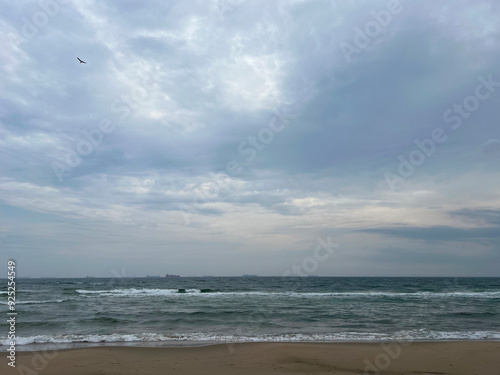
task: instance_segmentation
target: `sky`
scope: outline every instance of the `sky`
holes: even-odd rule
[[[500,276],[500,3],[494,0],[392,1],[288,0],[97,1],[93,0],[0,1],[0,264],[14,258],[19,276],[44,277],[112,277],[175,274],[237,276],[241,274],[347,276]]]

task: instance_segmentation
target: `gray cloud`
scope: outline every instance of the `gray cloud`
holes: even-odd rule
[[[452,212],[451,214],[474,222],[480,225],[492,225],[500,227],[500,210],[486,209],[463,209]]]
[[[456,131],[443,117],[444,112],[474,94],[479,75],[500,82],[498,35],[499,5],[492,1],[401,2],[401,11],[347,62],[341,43],[356,44],[356,33],[387,8],[389,2],[276,1],[206,2],[169,1],[2,2],[0,21],[0,223],[0,259],[17,256],[30,276],[108,274],[106,270],[137,267],[137,273],[162,274],[167,259],[175,260],[179,272],[187,274],[258,273],[258,258],[266,264],[266,274],[282,274],[318,236],[334,232],[349,254],[340,252],[335,266],[324,264],[321,272],[332,275],[349,270],[357,274],[391,274],[393,266],[384,268],[385,257],[379,251],[388,240],[405,250],[407,239],[422,240],[426,249],[412,258],[396,258],[402,268],[418,272],[418,264],[437,259],[432,249],[436,242],[452,242],[439,251],[447,254],[459,240],[468,244],[479,239],[482,247],[469,273],[466,261],[459,262],[448,273],[481,275],[481,266],[492,276],[490,254],[498,248],[499,205],[496,148],[499,91],[495,86],[490,99],[482,100]],[[383,177],[386,172],[398,173],[399,156],[406,158],[416,148],[415,139],[427,139],[438,126],[446,132],[447,140],[392,192]],[[46,12],[46,23],[33,19],[38,12]],[[205,270],[191,259],[205,258]],[[256,270],[248,270],[249,258]],[[79,65],[77,55],[88,63]],[[92,256],[101,261],[97,268]]]
[[[458,241],[484,239],[496,239],[500,238],[500,232],[499,227],[473,228],[462,229],[444,226],[436,226],[428,228],[420,227],[390,228],[362,229],[363,232],[380,234],[385,235],[416,240],[433,241]]]

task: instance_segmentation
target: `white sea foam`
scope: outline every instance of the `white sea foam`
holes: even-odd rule
[[[365,333],[347,332],[332,334],[290,334],[246,336],[224,335],[193,333],[165,335],[153,333],[131,334],[91,335],[42,335],[16,338],[16,344],[20,346],[34,344],[49,344],[90,343],[128,343],[132,342],[141,343],[183,342],[216,343],[261,342],[373,342],[393,340],[404,341],[435,341],[458,340],[500,340],[500,332],[488,331],[473,331],[467,332],[415,330],[411,331],[400,331],[392,335],[379,333]],[[9,339],[0,336],[0,345],[9,346]]]
[[[85,295],[133,297],[148,296],[176,296],[191,295],[195,294],[207,298],[219,296],[269,296],[273,297],[280,296],[285,296],[297,298],[329,298],[333,297],[348,298],[352,297],[375,298],[379,297],[400,298],[487,298],[491,299],[500,298],[500,291],[492,291],[476,292],[466,291],[444,292],[416,292],[412,293],[390,292],[317,292],[313,293],[309,292],[267,292],[263,291],[229,292],[212,292],[204,293],[199,289],[186,289],[181,292],[177,289],[141,289],[131,288],[129,289],[97,290],[85,290],[79,289],[75,292]]]
[[[186,289],[184,293],[179,293],[179,289],[139,289],[131,288],[129,289],[124,289],[102,290],[76,290],[77,293],[85,295],[113,296],[160,296],[182,294],[196,294],[202,292],[198,289]]]

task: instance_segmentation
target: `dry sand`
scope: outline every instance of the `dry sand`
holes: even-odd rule
[[[392,344],[324,343],[252,343],[182,348],[104,347],[64,350],[53,352],[17,352],[16,369],[8,367],[4,355],[0,365],[0,374],[73,375],[120,375],[143,374],[147,375],[166,374],[258,374],[375,374],[400,374],[425,375],[430,374],[500,375],[500,342],[436,342],[432,343],[412,343],[403,347],[396,343]]]

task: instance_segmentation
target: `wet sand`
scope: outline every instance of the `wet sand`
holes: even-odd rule
[[[177,348],[115,347],[95,347],[47,352],[16,352],[16,368],[10,368],[4,355],[1,361],[1,374],[80,375],[121,375],[142,374],[146,375],[173,374],[203,374],[207,375],[242,374],[325,374],[352,375],[356,374],[427,375],[433,374],[500,375],[500,342],[428,342],[424,343],[389,344],[343,343],[250,343]]]

